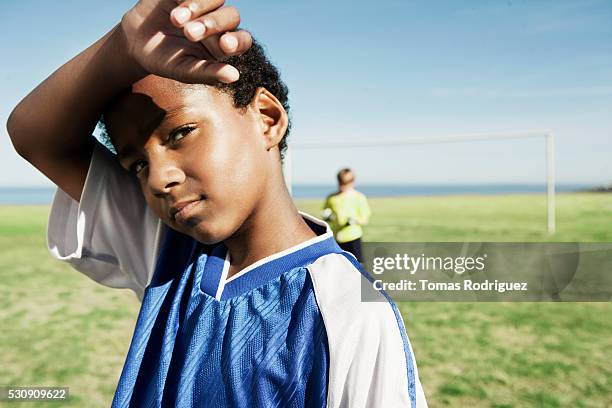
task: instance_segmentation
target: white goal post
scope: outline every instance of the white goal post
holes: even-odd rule
[[[545,151],[547,190],[547,229],[550,234],[554,233],[556,229],[555,202],[555,173],[554,150],[554,135],[552,131],[531,131],[515,133],[460,135],[402,139],[378,139],[370,141],[342,141],[336,140],[314,141],[291,143],[285,154],[283,169],[285,180],[290,193],[292,192],[292,159],[293,151],[307,149],[328,149],[352,147],[374,147],[399,146],[415,144],[425,144],[448,143],[506,139],[543,138],[545,142]]]

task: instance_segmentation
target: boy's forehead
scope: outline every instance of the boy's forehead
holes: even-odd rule
[[[163,120],[166,115],[183,110],[197,110],[204,112],[219,108],[219,98],[223,97],[217,89],[208,86],[184,84],[167,78],[150,75],[133,84],[131,88],[118,97],[107,109],[107,119],[114,124],[123,127],[127,124],[141,128],[153,129]]]
[[[178,104],[185,103],[195,98],[200,99],[205,98],[211,94],[210,89],[201,85],[191,85],[182,83],[174,80],[153,75],[149,75],[133,84],[130,91],[125,95],[129,102],[145,99],[149,98],[158,108],[168,111],[175,109]]]
[[[132,85],[131,93],[147,95],[154,99],[162,99],[182,94],[191,87],[190,86],[171,79],[166,78],[153,75],[148,75]]]

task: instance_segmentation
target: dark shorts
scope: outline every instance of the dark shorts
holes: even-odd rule
[[[339,245],[342,249],[351,253],[355,256],[360,263],[362,263],[361,239],[362,238],[359,238],[355,239],[355,240],[342,243],[339,243]]]

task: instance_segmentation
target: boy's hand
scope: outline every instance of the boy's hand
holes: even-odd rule
[[[252,43],[251,34],[242,30],[230,32],[238,27],[240,20],[237,8],[224,6],[224,0],[140,0],[138,4],[125,14],[121,23],[124,42],[129,54],[143,71],[148,73],[170,78],[186,83],[202,83],[211,84],[219,81],[227,83],[236,81],[239,77],[238,70],[230,65],[218,62],[227,57],[240,54],[248,49]]]

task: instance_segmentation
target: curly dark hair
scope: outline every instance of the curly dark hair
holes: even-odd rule
[[[279,71],[269,60],[262,46],[253,38],[253,43],[249,50],[238,56],[231,56],[222,61],[235,67],[241,73],[238,81],[228,84],[219,82],[213,85],[201,85],[205,87],[211,86],[227,93],[232,97],[234,106],[239,109],[246,108],[251,102],[258,88],[263,87],[273,94],[281,103],[288,115],[290,108],[288,98],[288,88],[281,78]],[[106,130],[103,114],[98,124],[100,131],[100,142],[115,154],[116,150]],[[285,133],[279,144],[280,157],[283,162],[287,146],[287,138],[290,132],[291,124],[290,116],[288,125]]]

